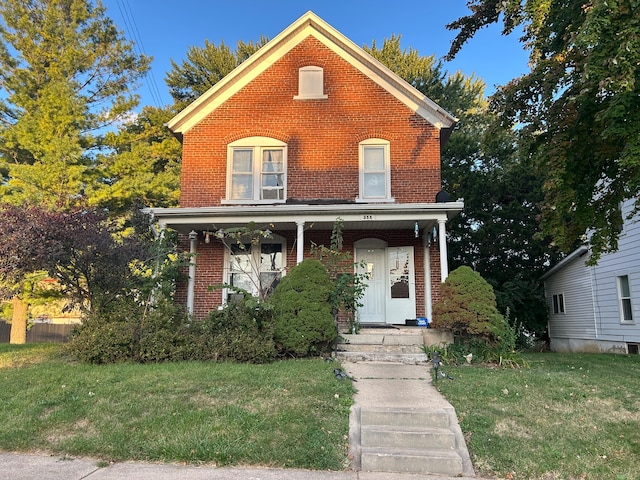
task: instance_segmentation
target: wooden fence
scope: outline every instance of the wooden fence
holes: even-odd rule
[[[67,341],[69,334],[74,326],[71,324],[54,324],[36,323],[27,331],[27,343],[63,343]],[[10,339],[10,335],[11,325],[3,321],[0,321],[0,343],[9,343]]]

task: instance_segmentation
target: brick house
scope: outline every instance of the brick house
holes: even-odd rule
[[[183,143],[180,208],[149,209],[161,229],[170,228],[183,234],[184,247],[195,254],[183,300],[196,319],[228,301],[233,291],[207,287],[227,283],[257,293],[258,289],[270,288],[288,269],[310,255],[310,245],[330,244],[330,233],[337,218],[344,223],[344,248],[351,251],[356,261],[364,262],[369,280],[358,321],[364,324],[402,324],[408,319],[431,316],[431,305],[439,296],[440,284],[447,276],[446,222],[463,208],[462,202],[452,202],[441,189],[440,150],[457,120],[313,13],[309,11],[171,120],[168,126]],[[251,223],[270,229],[272,236],[243,249],[222,245],[215,232]]]

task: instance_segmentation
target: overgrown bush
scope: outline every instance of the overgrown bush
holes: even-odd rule
[[[142,305],[132,300],[123,299],[117,306],[86,317],[81,325],[75,328],[66,347],[68,353],[85,362],[98,364],[124,361],[153,362],[182,359],[190,355],[187,351],[192,342],[191,333],[188,329],[188,316],[168,299],[160,301],[152,307]]]
[[[331,309],[330,296],[333,289],[333,285],[324,267],[318,260],[307,259],[291,269],[275,289],[270,301],[274,305],[275,315],[275,325],[274,338],[280,353],[295,356],[307,356],[329,350],[333,340],[337,337],[337,332]]]
[[[490,346],[499,343],[505,334],[505,320],[496,308],[496,299],[492,287],[476,272],[467,266],[461,266],[450,273],[442,287],[440,299],[433,304],[433,328],[451,331],[460,343],[467,343],[473,339],[482,339]]]
[[[273,360],[276,356],[276,349],[273,335],[274,329],[273,310],[270,304],[258,302],[256,298],[250,297],[244,300],[232,302],[220,310],[211,312],[207,319],[192,326],[199,331],[195,336],[198,355],[200,360],[233,361],[256,363],[265,363]]]
[[[69,342],[66,346],[67,352],[82,362],[97,364],[112,363],[132,360],[134,348],[133,329],[129,323],[122,321],[104,322],[98,318],[90,317],[83,320],[83,324],[77,327],[72,331]]]

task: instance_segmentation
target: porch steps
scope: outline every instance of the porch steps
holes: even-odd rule
[[[420,364],[427,363],[428,359],[423,350],[424,343],[424,337],[419,328],[390,327],[392,328],[362,328],[358,334],[340,334],[337,355],[337,360],[350,362],[371,361],[394,362],[408,364]]]

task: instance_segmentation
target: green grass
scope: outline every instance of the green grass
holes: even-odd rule
[[[283,361],[265,365],[188,362],[143,365],[125,364],[96,366],[74,363],[61,355],[58,347],[48,345],[0,346],[0,450],[32,452],[37,451],[96,457],[108,461],[132,460],[265,466],[339,470],[347,467],[348,417],[353,391],[350,382],[337,381],[332,373],[337,364],[316,360]]]
[[[531,368],[518,370],[468,366],[446,366],[441,368],[455,380],[438,380],[437,387],[456,409],[477,473],[501,478],[550,480],[593,479],[631,480],[640,478],[640,356],[596,354],[546,354],[525,354]]]

